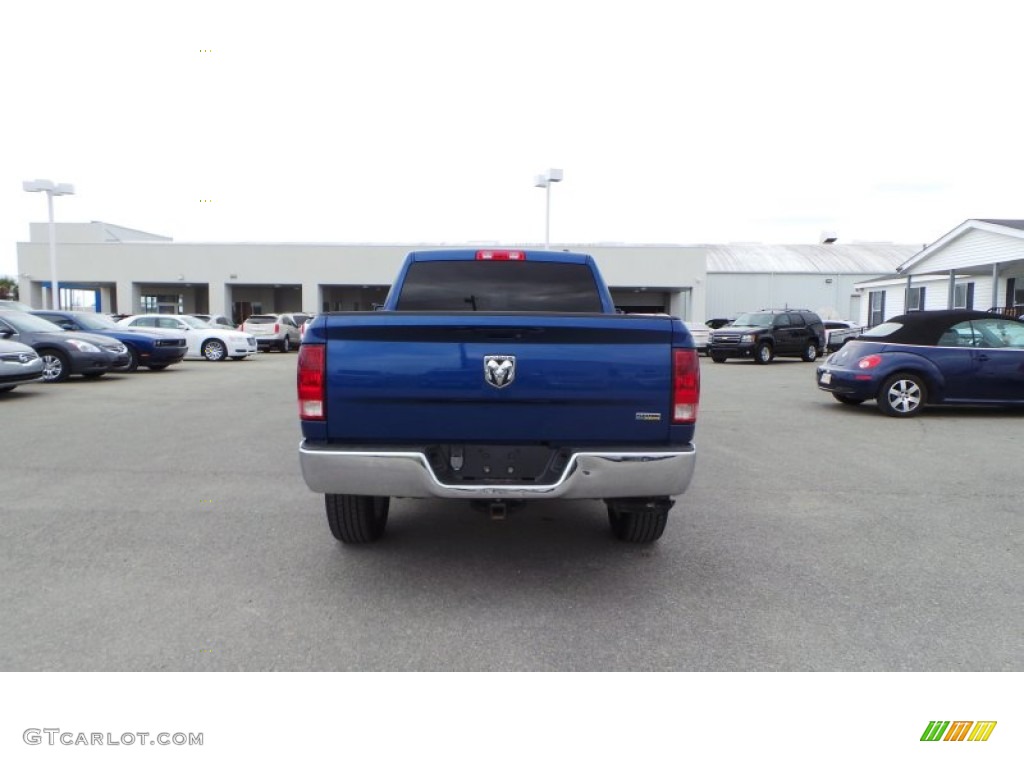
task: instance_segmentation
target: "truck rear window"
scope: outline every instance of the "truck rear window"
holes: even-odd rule
[[[412,263],[407,273],[395,308],[402,311],[491,312],[499,311],[600,313],[603,309],[598,289],[588,265],[529,261],[436,261]]]

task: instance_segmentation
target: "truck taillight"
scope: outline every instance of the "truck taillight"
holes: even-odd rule
[[[673,349],[673,400],[672,423],[677,424],[692,424],[696,422],[700,386],[699,363],[696,349]]]
[[[526,254],[521,251],[489,250],[476,251],[476,260],[509,261],[526,260]]]
[[[311,345],[303,344],[299,351],[297,367],[297,383],[300,418],[307,420],[325,420],[325,414],[325,347],[321,345]]]

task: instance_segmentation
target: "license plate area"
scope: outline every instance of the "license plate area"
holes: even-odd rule
[[[832,375],[830,372],[823,372],[818,382],[823,385],[827,385],[831,383]]]
[[[438,445],[428,447],[425,453],[435,474],[441,482],[446,484],[513,485],[547,485],[556,482],[561,476],[571,456],[570,452],[542,446],[502,445]]]

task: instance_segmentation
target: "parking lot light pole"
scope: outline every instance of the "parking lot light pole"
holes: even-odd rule
[[[555,169],[553,168],[548,170],[546,174],[535,175],[535,187],[542,187],[546,189],[546,206],[545,229],[545,250],[549,250],[550,236],[550,222],[551,188],[551,183],[563,181],[563,173],[562,169]]]
[[[51,286],[50,309],[60,310],[60,305],[57,270],[55,227],[53,201],[53,196],[74,195],[74,185],[64,183],[56,184],[50,180],[44,179],[23,182],[23,190],[30,192],[45,192],[48,200],[48,224]]]

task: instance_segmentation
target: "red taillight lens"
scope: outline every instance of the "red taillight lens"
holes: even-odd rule
[[[526,254],[521,251],[506,251],[482,250],[476,252],[476,260],[507,261],[526,260]]]
[[[699,363],[696,349],[673,349],[673,403],[672,422],[676,424],[691,424],[696,422],[699,399],[700,386]]]
[[[321,345],[309,345],[303,344],[299,351],[297,367],[297,383],[300,418],[307,420],[325,420],[325,347]]]
[[[881,363],[882,359],[880,355],[870,355],[861,359],[857,363],[857,367],[861,369],[870,369],[876,367]]]
[[[275,323],[274,327],[274,331],[273,331],[275,335],[279,333],[280,331],[280,325],[276,323]]]

